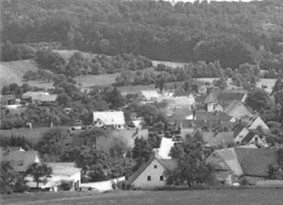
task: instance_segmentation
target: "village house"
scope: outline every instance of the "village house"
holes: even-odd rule
[[[41,163],[41,160],[39,155],[37,151],[33,150],[29,150],[27,151],[23,149],[20,147],[10,147],[6,148],[1,148],[1,161],[5,161],[9,162],[14,171],[21,173],[25,173],[29,166],[35,163]]]
[[[153,154],[149,160],[147,162],[140,166],[140,168],[129,177],[126,183],[128,187],[132,188],[133,189],[154,189],[160,187],[162,187],[166,185],[166,173],[172,171],[177,168],[177,164],[175,160],[171,159],[163,159],[158,156],[158,154]]]
[[[255,116],[249,117],[250,116],[245,116],[240,119],[240,122],[244,125],[250,130],[255,130],[259,128],[260,128],[264,131],[266,132],[270,131],[269,127],[266,124],[259,116]]]
[[[81,182],[81,168],[77,168],[74,163],[67,163],[60,162],[56,163],[46,163],[46,165],[52,169],[52,173],[51,176],[45,178],[45,180],[41,179],[45,183],[41,182],[39,184],[39,188],[42,190],[50,191],[54,191],[55,192],[60,190],[60,187],[62,183],[69,183],[71,184],[70,191],[74,191],[79,190]],[[27,180],[27,185],[31,188],[36,188],[38,184],[34,181],[32,176],[29,175],[25,177],[25,180]]]
[[[241,101],[240,101],[235,100],[231,102],[228,106],[224,108],[224,112],[229,115],[237,119],[239,119],[246,116],[250,116],[251,118],[252,114],[245,106]]]
[[[223,112],[224,110],[223,106],[219,103],[217,103],[211,102],[213,103],[208,103],[207,106],[207,112]]]
[[[93,112],[93,123],[95,127],[105,128],[120,129],[124,129],[125,127],[125,122],[124,113],[121,111],[104,111],[102,112]]]
[[[238,182],[240,177],[245,176],[249,182],[249,183],[254,184],[259,181],[262,181],[267,179],[269,175],[269,166],[272,164],[277,164],[278,155],[277,154],[278,149],[272,148],[261,148],[239,147],[235,147],[233,148],[225,148],[221,150],[216,150],[205,160],[209,163],[214,167],[219,180],[231,185],[234,182]]]
[[[29,92],[24,93],[21,98],[21,101],[27,103],[33,103],[44,106],[55,105],[58,95],[56,94],[49,94],[48,92],[44,92],[40,91],[36,92],[29,91]]]
[[[234,139],[234,133],[232,132],[201,132],[202,136],[205,146],[205,147],[210,148],[216,148],[221,146],[222,147],[227,147],[235,144]]]

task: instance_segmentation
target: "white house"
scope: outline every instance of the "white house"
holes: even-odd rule
[[[52,173],[50,177],[46,177],[46,178],[41,180],[45,182],[40,182],[39,184],[39,188],[43,190],[55,191],[55,192],[59,190],[59,188],[63,181],[72,183],[71,191],[74,191],[79,189],[81,182],[81,168],[79,168],[75,167],[75,163],[47,163],[47,166],[52,168]],[[32,176],[29,175],[24,179],[27,180],[27,185],[31,188],[36,188],[37,184],[36,183],[33,179]]]
[[[116,129],[124,129],[125,125],[125,121],[124,114],[122,111],[105,111],[103,112],[93,112],[93,123],[95,127],[100,127],[100,128],[104,127]]]
[[[208,103],[207,106],[207,112],[223,112],[224,109],[222,105],[218,103],[210,102],[212,103]]]
[[[131,175],[127,181],[127,183],[131,188],[152,189],[165,186],[166,184],[166,172],[171,171],[172,171],[177,168],[177,162],[171,159],[162,159],[157,156],[158,155],[153,155],[152,157],[135,172]]]

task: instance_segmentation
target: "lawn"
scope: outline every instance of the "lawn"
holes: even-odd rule
[[[119,204],[128,205],[136,204],[135,205],[151,204],[158,205],[169,205],[176,204],[180,205],[184,204],[195,205],[207,205],[205,204],[214,205],[282,205],[283,198],[282,195],[282,189],[239,189],[235,190],[225,189],[223,190],[203,190],[181,191],[128,191],[114,192],[101,194],[88,192],[86,193],[75,193],[71,194],[61,193],[42,193],[26,195],[20,195],[13,197],[7,197],[3,199],[1,204],[10,204],[25,205],[29,204],[46,205],[57,205],[62,204],[75,205],[79,204],[88,205],[94,204],[99,205]]]

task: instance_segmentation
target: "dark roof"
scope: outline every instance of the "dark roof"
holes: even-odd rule
[[[226,113],[231,116],[238,118],[238,119],[244,116],[250,116],[253,114],[247,109],[249,108],[246,108],[242,102],[235,100],[234,101],[230,101],[230,104],[224,109],[225,113]]]
[[[6,149],[1,149],[1,161],[6,161],[10,162],[11,165],[15,171],[20,172],[25,172],[29,166],[33,164],[36,160],[40,160],[38,152],[33,150],[27,151],[21,150],[23,149],[13,148],[8,148]]]
[[[219,100],[217,101],[224,104],[224,105],[230,102],[235,100],[238,101],[242,101],[242,100],[246,94],[246,92],[237,92],[225,91],[220,93],[217,99]]]
[[[151,163],[153,161],[156,159],[166,170],[171,171],[172,171],[177,168],[177,162],[175,160],[171,159],[161,159],[156,156],[156,154],[152,154],[149,160],[140,166],[137,171],[136,171],[131,175],[127,181],[128,184],[130,184],[134,182],[139,176]]]
[[[262,148],[258,149],[250,148],[236,147],[235,150],[237,157],[245,175],[250,176],[262,177],[266,177],[268,176],[269,166],[271,164],[277,164],[277,157],[278,157],[277,153],[278,149],[272,148]]]
[[[228,145],[232,143],[234,143],[234,133],[232,132],[203,132],[202,134],[204,143],[209,147],[216,147],[222,145]]]
[[[257,133],[249,132],[244,138],[242,141],[244,143],[249,143],[253,138],[256,134]]]

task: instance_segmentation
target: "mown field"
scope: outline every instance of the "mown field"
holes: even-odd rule
[[[114,204],[133,205],[131,204],[140,205],[170,205],[174,204],[183,205],[282,205],[283,197],[282,195],[283,191],[282,189],[241,189],[233,190],[226,189],[222,190],[203,190],[181,191],[124,191],[100,194],[88,192],[89,193],[44,193],[20,195],[13,197],[4,197],[1,204],[28,205],[28,204],[47,205],[62,205],[60,204],[77,205],[79,204],[84,205],[107,205]]]

